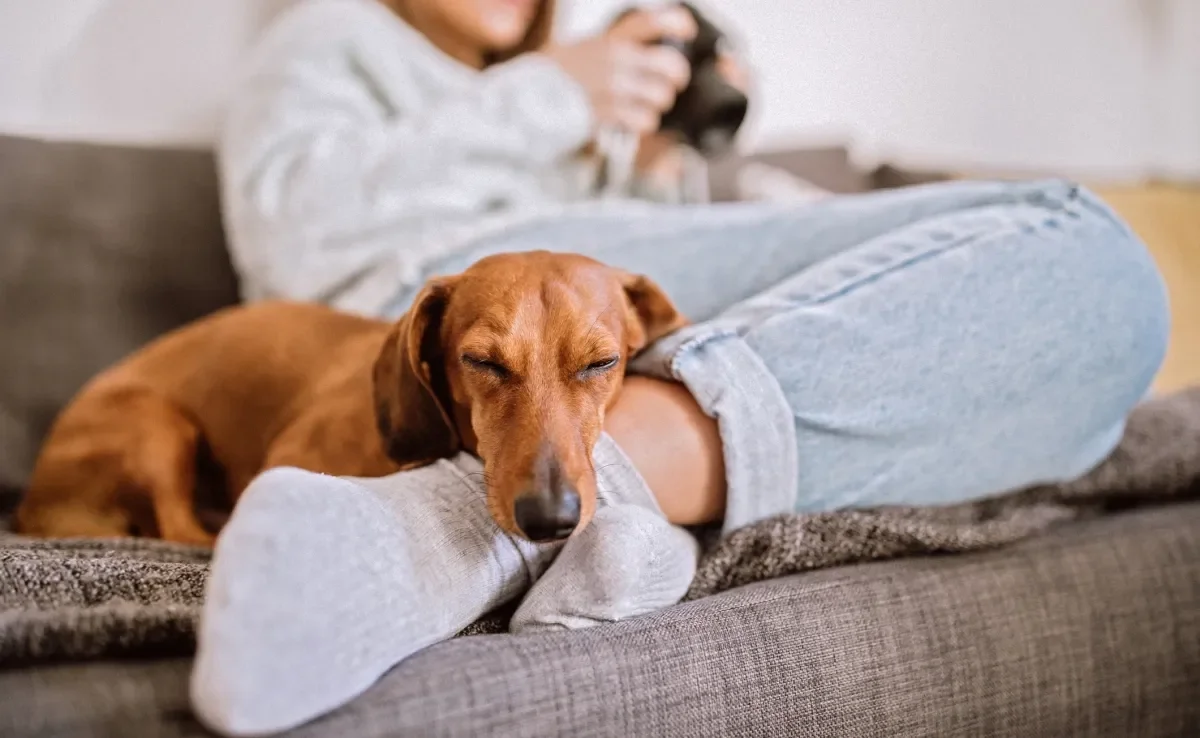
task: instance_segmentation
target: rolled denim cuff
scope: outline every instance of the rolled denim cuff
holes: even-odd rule
[[[761,359],[735,330],[711,324],[686,328],[655,343],[632,362],[631,371],[681,382],[692,394],[703,411],[717,421],[723,449],[727,487],[726,511],[722,529],[726,532],[767,517],[794,510],[799,479],[796,435],[793,414],[780,385]]]

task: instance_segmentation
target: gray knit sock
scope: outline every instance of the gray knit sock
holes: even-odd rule
[[[688,532],[667,522],[659,513],[638,505],[622,504],[598,510],[589,526],[567,542],[552,566],[531,588],[511,620],[510,631],[517,633],[583,628],[643,615],[675,604],[686,594],[694,576],[699,551],[697,542]]]
[[[456,459],[378,479],[344,479],[287,468],[272,469],[259,476],[245,492],[216,545],[199,629],[196,659],[191,682],[191,698],[197,717],[214,731],[232,736],[263,735],[286,730],[328,712],[362,693],[390,668],[416,651],[448,638],[495,607],[521,594],[552,559],[562,543],[536,545],[504,534],[488,515],[483,491],[477,484],[481,467],[476,459],[462,454]]]
[[[673,605],[683,597],[693,580],[699,552],[698,543],[689,533],[667,522],[647,485],[623,451],[606,435],[602,435],[593,453],[598,489],[598,509],[590,525],[567,541],[557,559],[528,592],[510,622],[511,633],[582,628],[627,619]]]
[[[295,727],[340,706],[365,691],[387,670],[416,651],[448,638],[490,610],[520,595],[546,570],[563,543],[535,545],[500,531],[487,511],[479,461],[466,455],[379,479],[338,478],[284,467],[260,474],[241,498],[215,549],[199,631],[190,695],[198,718],[214,731],[232,736],[265,735]],[[526,606],[517,624],[526,629],[581,626],[626,618],[677,602],[690,583],[695,564],[695,544],[686,533],[665,523],[642,479],[607,436],[594,454],[601,495],[592,525],[568,541],[572,555]]]

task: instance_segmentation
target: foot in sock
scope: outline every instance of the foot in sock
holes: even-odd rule
[[[671,524],[650,508],[631,504],[623,504],[598,510],[590,525],[567,542],[550,568],[537,580],[521,602],[510,623],[510,632],[521,633],[584,628],[646,614],[676,604],[686,593],[694,576],[698,555],[698,543],[688,532]]]
[[[328,712],[361,694],[391,667],[421,649],[448,638],[491,609],[520,595],[549,565],[563,543],[536,544],[504,534],[488,513],[478,460],[464,454],[453,459],[378,479],[337,478],[283,467],[265,472],[250,485],[216,544],[200,627],[190,695],[198,717],[213,730],[228,735],[264,735],[289,729]],[[606,436],[594,453],[601,496],[592,536],[586,529],[573,538],[571,558],[525,610],[526,627],[572,627],[619,619],[672,603],[670,595],[687,589],[694,564],[694,544],[674,536],[685,533],[666,524],[640,476]],[[625,541],[619,548],[603,544],[610,533]],[[663,586],[652,581],[657,571],[672,580]],[[629,507],[632,511],[604,513],[606,507]],[[625,523],[636,527],[636,533],[614,530]],[[663,541],[677,541],[666,555]]]
[[[698,543],[688,532],[667,522],[651,492],[624,452],[607,436],[602,436],[593,453],[597,477],[598,509],[590,525],[567,541],[550,567],[533,585],[510,620],[510,632],[521,633],[584,628],[642,615],[677,603],[686,593],[694,576],[699,552]]]
[[[345,479],[288,468],[275,468],[260,475],[247,489],[216,545],[200,625],[190,693],[199,719],[226,735],[259,735],[288,729],[339,706],[366,689],[394,664],[428,645],[444,640],[493,608],[521,594],[562,544],[535,545],[502,533],[487,512],[484,490],[473,481],[481,467],[473,457],[465,456],[379,479]]]

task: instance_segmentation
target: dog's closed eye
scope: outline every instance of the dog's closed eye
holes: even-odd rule
[[[507,379],[511,374],[509,369],[499,362],[489,358],[477,356],[469,354],[464,354],[461,358],[463,364],[473,369],[490,374],[500,379]]]
[[[600,359],[589,364],[578,372],[578,376],[585,379],[600,375],[616,367],[620,360],[619,354],[601,359]]]

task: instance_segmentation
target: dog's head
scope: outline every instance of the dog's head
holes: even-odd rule
[[[493,518],[505,531],[537,541],[560,539],[585,526],[594,512],[597,492],[592,456],[607,411],[619,392],[628,360],[649,343],[682,326],[685,321],[659,287],[643,276],[629,274],[579,255],[544,252],[524,252],[486,257],[458,275],[430,281],[390,332],[373,370],[378,423],[389,455],[404,467],[419,466],[467,449],[484,461],[488,505]]]

